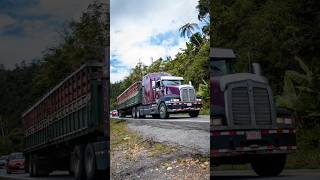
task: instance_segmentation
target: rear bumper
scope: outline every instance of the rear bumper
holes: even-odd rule
[[[170,103],[166,103],[167,109],[168,112],[171,113],[181,113],[195,111],[200,111],[202,107],[202,103],[198,102],[189,102],[191,103],[183,102],[174,102]]]
[[[265,129],[263,130],[246,130],[224,131],[211,131],[210,144],[211,148],[211,157],[237,156],[241,155],[252,154],[265,154],[290,153],[296,149],[296,131],[293,129]],[[248,139],[246,133],[250,131],[255,131],[261,133],[261,138],[253,139]]]

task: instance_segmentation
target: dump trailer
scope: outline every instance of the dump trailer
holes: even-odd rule
[[[195,90],[191,83],[187,84],[183,84],[184,79],[181,77],[174,76],[168,73],[151,73],[144,76],[141,81],[136,82],[129,87],[122,93],[117,97],[118,112],[120,117],[125,117],[126,115],[130,115],[134,118],[143,118],[147,115],[151,115],[156,118],[159,117],[163,119],[168,118],[170,114],[181,113],[188,113],[192,117],[197,117],[202,107],[202,102],[201,98],[196,96]]]
[[[211,138],[210,136],[211,162],[212,167],[221,164],[241,164],[250,163],[254,171],[261,176],[276,176],[281,173],[285,165],[286,159],[286,155],[296,149],[296,132],[294,124],[294,117],[288,110],[276,107],[270,86],[266,78],[262,76],[260,65],[256,63],[252,64],[253,72],[245,73],[236,73],[234,67],[236,57],[232,49],[211,48],[210,53],[210,94],[211,98],[210,123]]]
[[[46,176],[54,170],[67,170],[78,179],[96,179],[102,175],[107,176],[107,172],[109,168],[108,157],[108,146],[106,129],[108,120],[105,112],[110,112],[104,103],[104,96],[107,96],[105,92],[107,88],[108,75],[106,66],[98,62],[90,62],[82,66],[62,81],[37,102],[22,115],[22,119],[24,130],[24,143],[25,145],[24,152],[26,159],[27,170],[30,176]]]

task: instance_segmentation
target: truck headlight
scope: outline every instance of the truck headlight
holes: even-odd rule
[[[283,124],[284,122],[284,118],[281,117],[277,117],[276,122],[279,124]]]
[[[279,124],[285,124],[289,125],[293,124],[293,119],[289,117],[277,117],[276,122]]]
[[[201,102],[203,100],[200,98],[198,98],[195,100]]]
[[[284,118],[284,124],[291,124],[289,125],[293,124],[293,122],[292,118]]]
[[[218,117],[214,117],[216,118],[210,118],[210,121],[211,125],[217,126],[221,126],[223,123],[223,119]]]

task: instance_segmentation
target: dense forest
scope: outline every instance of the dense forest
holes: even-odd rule
[[[34,103],[69,74],[81,66],[84,62],[95,60],[102,61],[104,56],[104,51],[105,47],[109,46],[109,8],[107,4],[103,4],[96,1],[88,6],[78,22],[73,21],[64,29],[59,33],[62,37],[60,44],[47,49],[41,59],[36,59],[29,63],[23,62],[16,65],[14,69],[6,69],[5,65],[0,65],[0,151],[0,155],[16,151],[21,151],[23,147],[23,134],[21,118],[21,114]]]
[[[233,48],[238,58],[236,65],[238,72],[248,71],[250,63],[257,62],[261,64],[263,73],[268,79],[270,83],[278,105],[289,109],[295,114],[298,130],[297,134],[298,142],[298,149],[297,153],[289,158],[290,163],[292,167],[320,167],[320,157],[318,156],[320,148],[320,82],[320,63],[319,59],[320,49],[320,1],[314,0],[305,1],[303,0],[283,0],[279,1],[273,0],[212,0],[210,11],[211,19],[210,30],[210,43],[211,47]]]

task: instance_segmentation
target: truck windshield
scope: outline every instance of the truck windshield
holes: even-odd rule
[[[162,83],[164,86],[169,86],[167,85],[172,86],[178,86],[182,84],[183,83],[182,80],[163,80]]]
[[[214,76],[220,76],[228,74],[233,74],[234,72],[234,64],[232,60],[220,60],[218,61],[214,61],[210,62],[212,63],[211,65],[212,71]]]

